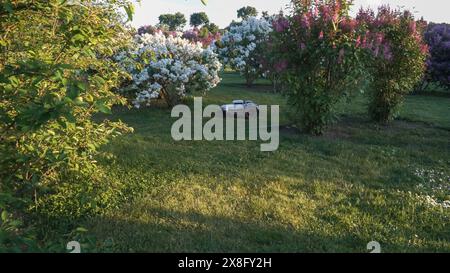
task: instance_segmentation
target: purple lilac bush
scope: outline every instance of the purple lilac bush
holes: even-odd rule
[[[429,47],[429,57],[427,61],[427,70],[428,78],[432,81],[438,82],[446,88],[450,89],[450,24],[430,24],[424,36],[425,40]]]

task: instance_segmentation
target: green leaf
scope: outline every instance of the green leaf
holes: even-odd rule
[[[9,77],[10,83],[13,85],[11,86],[17,87],[19,83],[19,80],[14,76],[10,76],[12,77]]]
[[[85,37],[81,34],[79,33],[75,35],[71,38],[71,42],[73,43],[79,41],[84,41],[85,39]]]
[[[207,5],[207,0],[201,0],[201,2],[205,5]]]
[[[76,232],[88,232],[88,230],[87,229],[82,227],[78,227],[76,230]]]
[[[66,94],[66,98],[70,98],[68,99],[72,100],[79,96],[80,92],[79,93],[79,88],[76,87],[78,86],[71,85],[69,86],[68,86]]]
[[[13,8],[12,4],[10,0],[6,1],[3,4],[3,8],[9,13],[13,13]]]
[[[7,222],[6,221],[8,217],[8,213],[5,211],[3,211],[1,215],[1,219],[3,222]]]
[[[130,4],[124,7],[124,8],[126,12],[128,17],[128,21],[132,21],[133,19],[134,9],[134,5],[130,3]]]
[[[97,75],[95,75],[92,79],[92,81],[96,82],[97,84],[101,85],[105,84],[105,80],[101,77]]]
[[[83,91],[86,91],[87,85],[85,82],[78,81],[76,84],[79,89]]]
[[[73,115],[72,113],[66,113],[64,116],[67,120],[66,126],[69,126],[71,124],[75,124],[77,120],[76,119]]]
[[[97,101],[95,104],[96,108],[101,112],[107,114],[112,114],[112,112],[109,106],[106,105],[105,102],[101,101]]]

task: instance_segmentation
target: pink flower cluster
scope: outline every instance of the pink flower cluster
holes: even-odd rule
[[[282,32],[288,29],[289,29],[290,25],[290,21],[285,18],[281,16],[280,17],[272,22],[273,28],[276,32]]]
[[[340,28],[343,32],[350,33],[354,31],[358,26],[358,21],[354,19],[350,18],[346,18],[339,23]]]
[[[286,29],[293,34],[292,36],[301,52],[306,50],[311,42],[317,41],[329,43],[338,52],[337,59],[338,64],[344,61],[346,50],[340,49],[342,41],[356,39],[356,31],[358,27],[358,22],[346,15],[347,3],[351,3],[346,0],[333,0],[329,1],[321,0],[315,0],[313,4],[308,3],[298,9],[294,15],[288,19],[281,16],[274,21],[273,25],[276,32],[284,32]],[[285,61],[274,64],[274,69],[277,71],[285,68]],[[283,53],[288,52],[290,46],[280,44],[278,50]]]
[[[319,1],[315,0],[315,4],[311,6],[310,10],[296,15],[294,18],[300,25],[304,30],[310,30],[314,22],[320,20],[323,22],[327,23],[331,22],[338,23],[341,16],[342,9],[340,0],[332,1],[332,3],[328,3],[326,4]]]
[[[364,48],[371,49],[376,57],[380,56],[387,60],[392,60],[393,56],[389,42],[380,31],[385,28],[395,25],[400,25],[403,21],[409,22],[406,28],[410,36],[414,37],[417,43],[420,44],[422,53],[427,53],[428,49],[426,45],[423,43],[422,36],[418,28],[418,24],[413,18],[412,14],[408,11],[401,12],[398,10],[394,10],[387,6],[382,6],[378,8],[378,12],[376,16],[374,11],[370,9],[360,9],[360,10],[356,18],[358,24],[369,29],[362,39],[360,37],[358,43]]]
[[[388,61],[392,60],[393,56],[391,48],[389,41],[385,38],[383,33],[379,32],[371,32],[367,31],[363,37],[358,36],[356,43],[356,47],[360,47],[365,49],[369,49],[375,57],[381,57]]]
[[[325,20],[325,21],[329,21],[338,22],[341,12],[341,3],[339,0],[337,1],[332,1],[332,3],[326,4],[321,4],[318,6],[319,16]],[[317,13],[314,9],[312,13]],[[317,6],[318,0],[317,2],[316,0],[316,8]]]
[[[276,63],[275,62],[274,68],[277,73],[280,73],[287,69],[288,65],[289,64],[287,60],[282,60],[280,61]]]
[[[300,15],[300,14],[295,16],[294,19],[299,23],[302,28],[308,31],[310,30],[313,23],[315,19],[318,15],[317,12],[317,8],[316,10],[315,8],[316,12],[310,11]]]
[[[182,38],[183,38],[195,43],[198,42],[202,43],[203,47],[207,47],[209,46],[216,41],[220,40],[221,36],[220,33],[212,34],[213,33],[202,34],[200,30],[196,28],[190,30],[188,30],[183,33]]]

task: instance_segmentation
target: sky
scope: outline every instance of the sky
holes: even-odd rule
[[[136,27],[144,25],[155,25],[158,21],[159,14],[181,12],[185,14],[188,21],[191,13],[203,11],[208,14],[210,21],[218,25],[223,28],[227,26],[233,19],[237,20],[236,11],[243,6],[251,6],[255,7],[260,11],[269,11],[269,15],[276,13],[281,9],[286,7],[290,0],[208,0],[208,6],[203,6],[199,0],[141,0],[141,3],[135,4],[136,11],[132,25]],[[417,18],[423,17],[428,21],[450,23],[450,0],[354,0],[353,14],[357,11],[360,6],[368,7],[366,6],[376,7],[382,4],[388,4],[392,7],[403,7],[411,10],[415,12]]]

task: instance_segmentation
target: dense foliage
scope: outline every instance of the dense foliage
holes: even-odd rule
[[[79,2],[51,0],[47,1],[6,1],[0,8],[0,116],[0,210],[9,212],[29,226],[31,212],[53,216],[62,215],[72,217],[94,210],[96,201],[90,199],[89,194],[98,187],[102,171],[97,168],[96,161],[99,146],[105,143],[112,137],[129,130],[123,123],[106,121],[94,122],[91,117],[98,112],[109,113],[111,105],[123,103],[124,99],[112,92],[126,75],[110,58],[116,50],[126,44],[127,31],[123,26],[123,18],[117,11],[125,7],[130,15],[132,10],[127,1],[83,1]],[[53,200],[59,200],[57,205]]]
[[[282,74],[286,84],[286,94],[297,125],[305,131],[314,134],[321,134],[334,116],[334,107],[339,101],[352,90],[357,90],[364,70],[359,57],[361,51],[356,23],[348,14],[351,1],[341,0],[323,0],[314,2],[305,0],[292,2],[294,10],[290,17],[279,16],[273,23],[274,32],[271,41],[277,53],[275,66],[277,71]]]
[[[229,65],[241,73],[246,78],[247,84],[249,86],[258,78],[262,75],[264,71],[261,62],[262,57],[264,54],[264,48],[268,38],[268,35],[272,30],[270,23],[266,20],[262,18],[250,17],[250,18],[230,27],[229,31],[224,34],[219,44],[218,52],[224,64]]]
[[[247,6],[240,8],[237,12],[237,17],[242,19],[245,20],[249,19],[250,17],[254,17],[258,16],[258,12],[256,8],[254,7],[248,6]]]
[[[450,24],[430,24],[424,36],[426,42],[429,47],[429,57],[427,61],[427,80],[434,81],[439,83],[449,89],[450,89]]]
[[[425,67],[425,61],[428,50],[422,39],[422,25],[417,23],[408,11],[393,10],[386,6],[381,6],[376,14],[370,10],[361,10],[357,17],[358,22],[361,27],[374,35],[366,35],[363,39],[367,42],[365,47],[371,51],[372,61],[371,59],[370,67],[373,78],[373,82],[370,94],[369,114],[372,119],[379,122],[386,123],[392,120],[396,115],[406,95],[411,92],[418,82],[422,79]]]
[[[218,25],[217,25],[213,23],[209,23],[205,25],[201,28],[204,28],[208,30],[208,32],[214,35],[215,34],[217,34],[221,32],[221,30]]]
[[[186,25],[187,21],[185,17],[181,12],[178,12],[174,14],[163,14],[159,16],[159,23],[161,27],[166,27],[171,31],[178,31],[180,30]]]
[[[206,13],[204,12],[201,12],[197,13],[193,13],[190,17],[190,25],[195,28],[199,27],[200,26],[205,25],[209,23],[209,19]]]
[[[216,86],[220,81],[218,73],[221,68],[221,64],[218,59],[216,54],[209,48],[204,49],[202,43],[193,43],[186,39],[169,35],[165,35],[161,32],[157,32],[153,35],[145,34],[136,37],[135,45],[130,52],[124,51],[115,58],[129,71],[133,78],[132,82],[128,89],[137,94],[133,102],[134,106],[138,108],[143,105],[148,105],[152,99],[163,98],[169,107],[173,106],[189,93],[198,91],[205,92]]]

